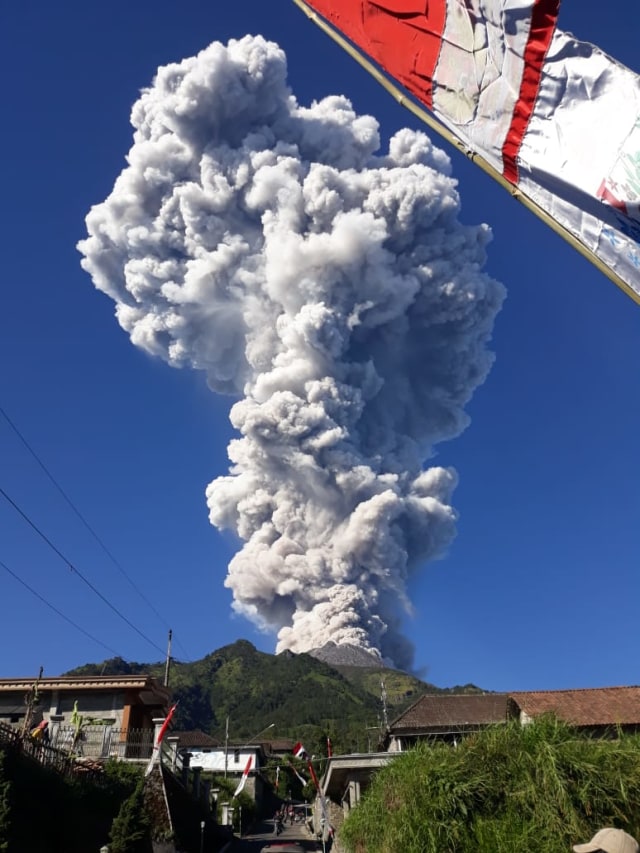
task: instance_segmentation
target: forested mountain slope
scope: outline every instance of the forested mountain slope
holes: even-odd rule
[[[169,684],[179,702],[175,719],[175,729],[200,729],[223,741],[228,717],[230,741],[243,742],[275,722],[268,737],[302,739],[309,750],[324,748],[326,736],[330,736],[336,752],[362,751],[376,746],[378,730],[383,726],[382,684],[386,695],[387,719],[391,720],[420,696],[428,692],[472,692],[480,690],[472,685],[461,688],[438,688],[409,674],[379,666],[332,666],[311,655],[286,652],[276,655],[260,652],[248,641],[241,640],[215,651],[200,660],[188,663],[171,662]],[[73,669],[68,675],[131,674],[147,672],[163,680],[166,663],[129,663],[117,657],[100,663],[92,663]]]

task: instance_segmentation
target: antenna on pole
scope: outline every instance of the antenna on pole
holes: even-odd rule
[[[381,687],[381,699],[384,731],[388,730],[387,694],[384,680],[381,679],[380,683]]]
[[[172,635],[172,631],[173,630],[169,629],[168,634],[168,643],[166,660],[165,665],[164,684],[165,688],[169,683],[169,676],[171,657]]]

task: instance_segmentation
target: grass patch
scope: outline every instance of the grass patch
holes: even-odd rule
[[[572,844],[589,839],[598,828],[607,825],[619,826],[637,837],[640,826],[640,735],[624,735],[612,740],[590,739],[550,716],[523,727],[516,722],[491,728],[467,738],[456,748],[439,744],[421,746],[402,755],[377,774],[359,806],[351,812],[339,834],[344,844],[353,853],[466,853],[521,853],[527,849],[539,853],[567,853]]]

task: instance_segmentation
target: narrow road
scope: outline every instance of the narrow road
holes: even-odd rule
[[[265,845],[280,842],[298,842],[308,853],[315,853],[323,848],[310,833],[304,824],[285,825],[283,830],[277,837],[273,830],[273,821],[265,821],[256,825],[249,831],[241,837],[235,836],[231,849],[235,853],[259,853]]]

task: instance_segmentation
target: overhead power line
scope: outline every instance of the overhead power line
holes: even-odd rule
[[[4,409],[0,405],[0,413],[23,445],[34,459],[65,501],[92,536],[106,555],[118,570],[125,578],[140,598],[146,604],[165,627],[170,630],[170,626],[129,575],[98,534],[83,515],[59,483]],[[176,639],[177,645],[181,648],[187,659],[190,659],[189,655],[178,639]]]
[[[92,641],[110,652],[117,657],[123,657],[119,653],[81,627],[65,614],[57,608],[27,583],[0,559],[0,566],[6,570],[9,574],[37,598],[58,615]]]
[[[56,546],[6,492],[5,490],[0,487],[0,493],[5,499],[27,523],[59,557],[62,561],[66,563],[70,570],[79,578],[123,621],[147,642],[160,652],[164,659],[165,651],[158,646],[135,625],[92,584],[80,571]]]

